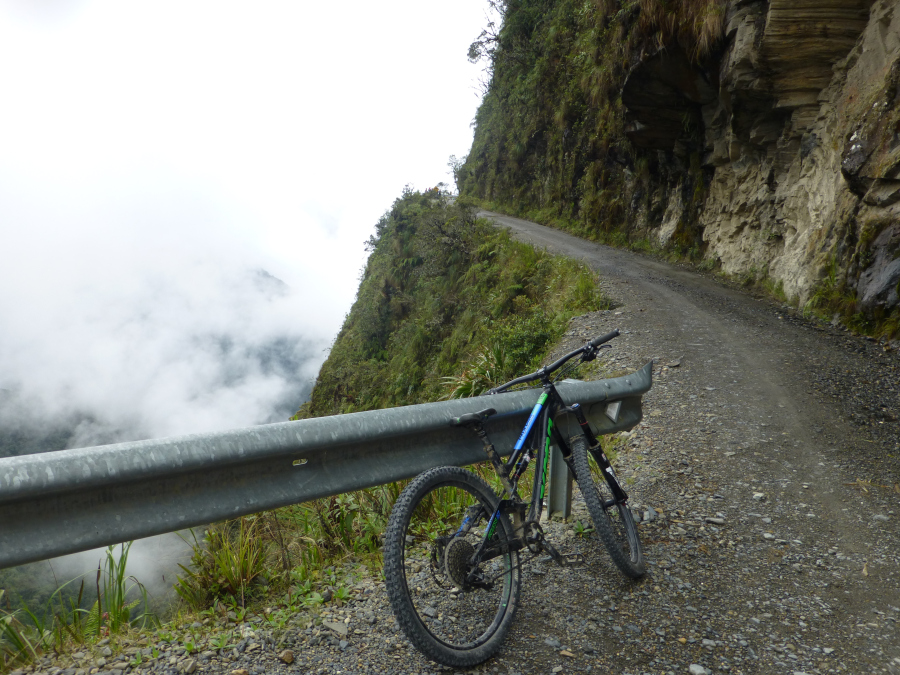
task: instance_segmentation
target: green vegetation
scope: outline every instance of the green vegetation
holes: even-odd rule
[[[196,609],[204,609],[212,604],[213,599],[228,597],[243,607],[251,590],[251,584],[262,574],[264,567],[264,552],[262,540],[258,535],[259,520],[255,518],[241,518],[236,521],[214,524],[207,529],[203,545],[198,539],[195,532],[191,531],[193,552],[190,567],[179,565],[185,574],[179,577],[175,587],[176,593],[190,606]]]
[[[856,292],[848,286],[846,278],[842,273],[836,257],[832,257],[824,276],[803,308],[804,316],[817,318],[823,321],[830,321],[836,315],[846,327],[857,333],[874,337],[891,339],[900,336],[900,306],[889,310],[879,307],[867,313],[859,308]]]
[[[713,72],[724,34],[725,0],[490,0],[501,20],[484,30],[468,51],[471,60],[485,60],[490,68],[484,98],[476,116],[473,146],[464,162],[452,157],[451,167],[461,194],[485,207],[563,229],[584,238],[678,260],[689,260],[705,271],[714,271],[717,261],[704,257],[705,249],[698,220],[706,197],[712,170],[701,166],[702,141],[696,120],[685,117],[682,137],[671,151],[643,150],[630,142],[622,91],[631,68],[661,48],[682,50],[693,64]],[[860,311],[854,291],[844,280],[828,273],[805,308],[805,313],[830,321],[835,313],[850,330],[877,337],[900,335],[900,308]],[[649,239],[649,228],[662,222],[664,206],[677,188],[685,209],[665,250]],[[864,269],[871,261],[871,242],[888,222],[865,223],[851,261],[840,261],[844,268]],[[734,280],[788,303],[784,290],[767,278],[765,270],[750,270]],[[478,370],[490,364],[474,363],[473,379],[479,379]]]
[[[122,633],[132,628],[157,624],[156,618],[147,611],[148,601],[146,592],[137,580],[124,576],[131,543],[121,545],[117,556],[114,545],[107,548],[105,565],[97,568],[95,587],[97,599],[89,609],[82,607],[85,594],[85,581],[81,580],[77,596],[73,598],[63,595],[73,580],[57,588],[50,596],[43,609],[34,610],[23,602],[19,608],[14,610],[4,597],[4,591],[0,589],[0,604],[7,604],[5,609],[0,608],[0,672],[6,672],[13,664],[30,662],[46,651],[60,652],[69,647],[93,643],[103,638]],[[144,606],[144,611],[133,615],[138,606]]]
[[[192,542],[193,552],[190,566],[183,566],[175,590],[189,609],[199,611],[225,607],[239,615],[258,603],[314,608],[333,598],[340,599],[345,590],[333,575],[334,565],[354,559],[370,567],[378,565],[377,553],[382,532],[400,487],[395,484],[353,493],[339,495],[213,525],[208,528],[202,540],[195,535]]]
[[[355,302],[320,373],[310,400],[294,417],[301,418],[358,411],[475,394],[537,366],[553,342],[558,339],[572,315],[611,306],[598,289],[596,277],[585,267],[511,240],[508,234],[476,219],[473,209],[438,189],[420,193],[407,189],[378,223],[369,244],[371,252]],[[226,610],[240,616],[262,602],[285,613],[302,611],[314,622],[320,605],[341,602],[349,591],[334,571],[352,560],[371,570],[379,569],[381,535],[402,484],[394,484],[305,503],[209,527],[203,539],[194,538],[192,564],[184,568],[175,589],[191,610],[200,613]],[[436,519],[446,505],[434,504]]]
[[[674,186],[672,170],[687,178],[682,187],[686,213],[697,214],[705,198],[707,182],[696,151],[689,150],[682,160],[659,159],[659,152],[636,150],[626,138],[621,91],[629,70],[640,58],[664,46],[681,45],[695,62],[701,62],[714,50],[723,33],[725,3],[721,0],[513,0],[493,3],[503,20],[499,29],[491,25],[470,48],[470,59],[487,59],[492,76],[476,119],[474,143],[465,163],[455,174],[462,193],[504,211],[566,229],[581,236],[620,245],[641,237],[647,214],[654,210],[653,192]],[[683,222],[675,232],[673,246],[683,255],[699,255],[700,236],[695,222]]]
[[[550,344],[559,337],[571,315],[609,307],[609,302],[600,294],[595,277],[587,268],[510,239],[508,234],[476,219],[473,209],[459,201],[453,204],[447,196],[406,190],[379,222],[370,243],[373,251],[365,269],[356,301],[316,382],[310,402],[302,408],[297,417],[322,416],[436,400],[442,397],[475,393],[489,378],[495,384],[535,367]],[[469,377],[482,383],[464,392],[459,383]]]

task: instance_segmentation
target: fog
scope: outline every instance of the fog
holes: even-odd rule
[[[0,387],[15,395],[0,411],[0,425],[44,427],[56,421],[78,424],[69,447],[115,441],[207,431],[287,419],[306,395],[345,308],[321,292],[314,275],[304,273],[302,258],[292,276],[299,287],[289,286],[277,277],[281,265],[219,225],[229,216],[217,212],[214,204],[179,194],[172,186],[157,185],[99,204],[67,199],[65,214],[54,214],[54,204],[44,205],[7,181],[0,185],[0,203],[6,213],[14,212],[17,225],[3,237],[8,250],[17,251],[0,268],[0,313],[4,324],[0,339]]]
[[[184,574],[177,564],[189,565],[192,538],[188,530],[179,535],[175,533],[134,541],[129,553],[126,572],[130,578],[125,587],[129,589],[129,600],[141,599],[140,589],[147,591],[149,610],[164,620],[171,614],[177,597],[172,589],[178,574]],[[32,584],[31,588],[11,588],[17,597],[21,592],[30,608],[39,613],[46,604],[46,597],[59,585],[68,583],[64,594],[77,599],[81,585],[84,580],[83,607],[90,607],[96,599],[97,569],[101,568],[101,587],[105,581],[106,561],[106,549],[96,549],[18,568],[19,571],[27,571]],[[112,554],[117,561],[122,553],[122,546],[115,546]],[[143,604],[134,614],[146,610]],[[44,601],[34,601],[41,597]]]
[[[301,404],[352,301],[365,258],[363,242],[406,183],[421,189],[449,179],[447,159],[468,152],[481,72],[466,60],[466,49],[487,21],[485,0],[459,2],[451,8],[406,0],[380,7],[367,2],[342,3],[117,2],[104,0],[0,0],[0,148],[0,426],[8,433],[41,433],[49,446],[75,446],[224,429],[286,419]],[[75,433],[53,435],[59,425]],[[18,453],[38,446],[19,443]]]
[[[353,299],[366,254],[363,245],[378,219],[407,183],[420,190],[449,179],[447,158],[468,153],[482,72],[466,60],[466,49],[486,23],[486,0],[461,0],[451,5],[404,0],[383,4],[355,1],[341,3],[75,0],[0,0],[0,259],[0,455],[226,429],[286,419],[302,402]],[[155,544],[137,544],[131,563],[140,565]],[[94,564],[103,555],[96,550],[77,558]]]
[[[0,266],[0,314],[0,385],[7,393],[0,405],[0,455],[83,446],[245,426],[287,419],[306,397],[344,310],[323,292],[317,279],[299,269],[291,275],[300,288],[289,286],[275,275],[283,264],[214,225],[225,217],[210,203],[176,194],[171,186],[160,185],[128,196],[123,206],[81,203],[73,195],[62,220],[68,227],[51,230],[53,211],[6,182],[0,189],[0,202],[7,213],[16,212],[19,226],[6,234],[5,243],[18,253]],[[127,571],[145,585],[155,602],[164,601],[190,551],[175,534],[135,542]],[[39,584],[67,581],[88,572],[87,585],[92,588],[91,572],[106,555],[102,549],[35,564],[30,577]]]

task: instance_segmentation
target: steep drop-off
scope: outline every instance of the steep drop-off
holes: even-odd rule
[[[416,192],[407,190],[377,224],[375,234],[368,243],[372,251],[363,274],[356,300],[318,376],[309,402],[302,406],[296,417],[311,417],[431,401],[437,398],[472,394],[533,369],[548,347],[561,335],[571,315],[610,307],[600,292],[596,278],[585,266],[511,240],[507,232],[476,219],[474,210],[436,191]]]
[[[863,327],[874,318],[890,332],[900,329],[900,5],[894,0],[683,0],[664,4],[656,0],[625,1],[517,0],[503,5],[504,22],[495,35],[483,34],[478,43],[492,64],[492,79],[477,118],[473,147],[458,176],[461,191],[513,212],[562,225],[583,235],[618,243],[647,242],[675,250],[730,275],[761,281],[814,310],[840,311]]]

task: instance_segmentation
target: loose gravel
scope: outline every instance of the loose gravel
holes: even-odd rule
[[[501,218],[518,236],[581,259],[598,268],[610,294],[621,306],[574,319],[558,354],[616,326],[622,331],[605,365],[610,372],[627,372],[654,360],[654,386],[644,399],[645,420],[617,438],[617,468],[632,498],[648,564],[646,577],[631,583],[618,572],[597,540],[581,531],[590,520],[576,488],[570,521],[545,523],[548,536],[563,552],[583,554],[585,563],[561,569],[541,556],[524,563],[523,600],[514,628],[498,656],[470,672],[482,675],[520,673],[708,674],[713,673],[900,673],[900,430],[900,362],[895,348],[804,321],[785,308],[686,270],[592,244],[522,221]],[[264,615],[236,623],[225,616],[181,628],[173,644],[156,638],[97,645],[93,651],[52,658],[22,672],[79,675],[94,673],[229,673],[235,675],[267,673],[421,673],[456,672],[428,661],[411,648],[393,620],[381,580],[357,569],[349,572],[351,595],[344,604],[298,614],[285,626],[272,626]],[[214,636],[227,629],[235,634],[232,646],[219,650]],[[197,649],[188,654],[182,642],[189,633]]]

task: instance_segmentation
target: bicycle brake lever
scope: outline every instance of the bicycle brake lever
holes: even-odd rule
[[[594,360],[598,355],[600,350],[607,349],[611,349],[613,345],[607,344],[603,344],[596,347],[592,347],[587,351],[584,354],[582,358],[582,362],[586,362]]]

